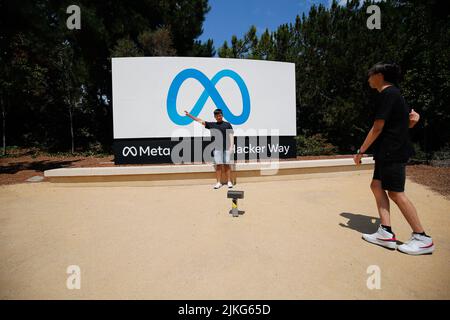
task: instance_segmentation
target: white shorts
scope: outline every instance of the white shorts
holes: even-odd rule
[[[230,164],[231,162],[231,155],[230,151],[226,150],[215,150],[213,151],[214,159],[214,163],[217,164]]]

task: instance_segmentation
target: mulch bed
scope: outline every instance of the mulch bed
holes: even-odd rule
[[[433,190],[449,198],[450,198],[450,167],[436,167],[425,165],[412,165],[407,167],[407,177],[413,181],[424,185],[429,187]]]

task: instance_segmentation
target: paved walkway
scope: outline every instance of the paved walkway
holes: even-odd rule
[[[371,171],[304,175],[302,179],[295,180],[242,183],[235,188],[245,191],[245,199],[238,204],[247,213],[236,219],[227,214],[232,202],[226,198],[226,189],[213,190],[211,184],[168,186],[145,186],[145,182],[124,184],[55,184],[44,182],[0,186],[0,298],[29,299],[129,299],[388,299],[450,299],[450,201],[422,186],[408,180],[407,192],[417,208],[428,233],[433,235],[437,248],[433,255],[414,257],[368,244],[361,239],[361,232],[375,231],[378,222],[375,205],[369,187]],[[410,229],[394,205],[392,211],[393,228],[402,241],[408,240]],[[78,265],[81,269],[81,290],[68,290],[66,286],[68,265]],[[369,290],[366,285],[367,268],[372,265],[380,266],[381,274],[381,290]]]

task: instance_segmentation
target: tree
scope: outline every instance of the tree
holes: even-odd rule
[[[211,57],[215,56],[216,53],[212,39],[208,39],[205,44],[204,42],[203,44],[200,40],[195,40],[194,45],[191,51],[190,52],[190,56],[201,57]]]
[[[170,30],[168,27],[163,26],[153,31],[146,30],[139,34],[138,41],[143,50],[145,55],[150,56],[175,56],[176,52],[173,46]]]
[[[294,62],[296,67],[297,125],[297,134],[312,138],[318,134],[339,148],[339,152],[350,152],[356,150],[372,124],[370,116],[373,112],[374,91],[367,86],[367,70],[375,63],[381,61],[395,61],[402,66],[404,77],[400,87],[409,104],[422,114],[423,121],[413,132],[414,139],[429,151],[437,150],[450,140],[450,129],[448,123],[450,119],[449,74],[450,20],[445,7],[445,1],[437,0],[426,2],[415,0],[390,0],[376,3],[382,9],[382,30],[369,30],[366,26],[366,8],[373,3],[369,1],[350,0],[344,5],[340,5],[334,0],[328,8],[322,5],[312,7],[307,15],[297,16],[294,22],[282,25],[272,32],[267,30],[256,39],[249,41],[253,34],[248,31],[241,40],[234,35],[231,39],[231,49],[226,41],[218,50],[220,57],[247,58]]]
[[[50,150],[66,150],[77,151],[101,144],[105,151],[110,151],[112,143],[112,119],[111,56],[148,56],[197,54],[203,56],[213,56],[215,52],[212,40],[203,43],[195,39],[202,33],[202,24],[209,7],[206,0],[146,0],[125,2],[81,0],[77,2],[81,10],[81,30],[69,30],[66,25],[67,7],[73,3],[67,0],[60,1],[42,0],[38,1],[26,0],[21,1],[5,0],[0,2],[0,45],[2,49],[0,56],[0,100],[2,115],[3,153],[6,149],[6,141],[9,145],[36,146]]]
[[[143,56],[143,52],[137,46],[129,37],[125,37],[118,40],[111,53],[112,57],[134,57]]]

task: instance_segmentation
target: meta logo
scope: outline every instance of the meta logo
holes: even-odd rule
[[[133,156],[131,157],[142,156],[169,156],[170,154],[170,148],[164,148],[160,146],[152,148],[148,147],[150,146],[145,147],[145,148],[141,146],[137,148],[134,146],[128,147],[130,146],[125,146],[122,150],[122,154],[124,157]]]
[[[167,110],[169,118],[176,124],[181,125],[188,125],[193,121],[191,118],[178,114],[176,107],[177,97],[181,86],[185,80],[192,78],[197,80],[203,86],[204,90],[190,112],[194,116],[198,116],[205,104],[209,96],[218,108],[222,109],[224,118],[232,124],[238,125],[246,122],[250,114],[250,96],[246,85],[243,79],[234,71],[227,69],[222,70],[215,75],[211,80],[204,74],[198,70],[194,69],[185,69],[178,74],[173,80],[168,92],[167,101]],[[220,80],[225,77],[228,77],[234,80],[238,87],[241,93],[243,109],[240,115],[233,114],[225,103],[215,86],[218,82]]]

